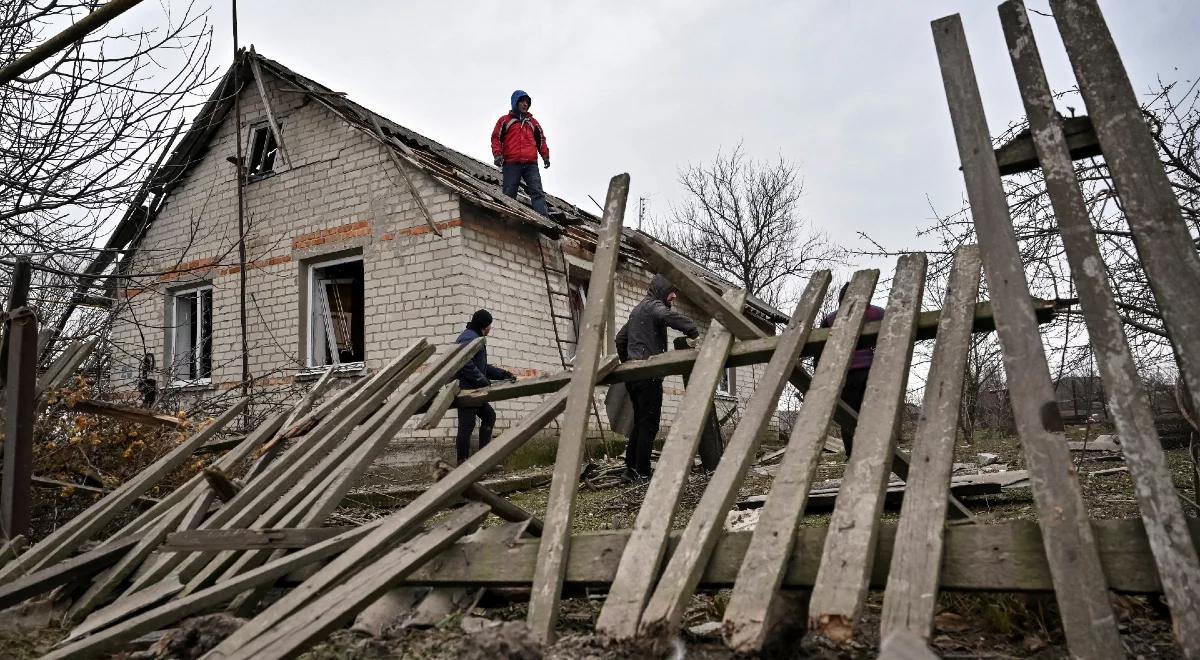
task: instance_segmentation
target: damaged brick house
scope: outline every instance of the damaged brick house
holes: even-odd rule
[[[272,392],[294,394],[330,365],[336,365],[340,384],[368,374],[420,338],[448,346],[476,308],[488,307],[497,321],[488,345],[490,360],[524,377],[561,370],[574,353],[574,325],[585,302],[598,218],[549,194],[550,218],[533,213],[526,197],[513,201],[501,194],[497,170],[399,125],[251,50],[228,71],[190,129],[148,182],[149,196],[126,215],[109,246],[133,249],[118,267],[129,276],[120,290],[113,332],[112,386],[130,398],[151,370],[160,396],[179,398],[209,397],[240,387],[242,365],[235,140],[241,140],[247,177],[242,193],[246,235],[246,344],[254,391],[267,400]],[[406,433],[397,442],[392,460],[412,461],[452,455],[453,415],[436,430]],[[616,323],[622,324],[652,275],[630,246],[622,251],[617,287]],[[732,369],[722,384],[722,406],[727,409],[749,397],[756,379],[753,367]],[[754,299],[745,310],[770,333],[786,316]],[[533,404],[523,400],[497,403],[499,433]],[[670,422],[683,382],[676,376],[666,382],[664,429]],[[242,134],[236,134],[234,94],[240,95]],[[717,288],[723,285],[712,273],[703,273]],[[685,300],[681,309],[696,316]]]

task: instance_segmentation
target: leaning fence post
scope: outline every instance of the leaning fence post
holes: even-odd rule
[[[35,414],[35,402],[38,334],[36,316],[27,308],[21,308],[10,314],[8,338],[9,356],[7,368],[6,405],[4,425],[4,445],[3,482],[0,486],[0,525],[6,538],[30,534],[30,495],[32,472],[32,443]]]

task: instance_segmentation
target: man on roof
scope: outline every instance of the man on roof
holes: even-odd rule
[[[546,168],[550,168],[549,151],[543,130],[538,121],[529,112],[531,98],[524,90],[515,90],[511,96],[511,110],[497,120],[491,136],[491,146],[495,164],[503,170],[502,186],[504,194],[516,199],[520,181],[524,180],[534,210],[543,215],[548,215],[537,159],[540,154]]]

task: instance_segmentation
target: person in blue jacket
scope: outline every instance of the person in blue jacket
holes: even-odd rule
[[[458,429],[456,439],[457,462],[461,464],[471,455],[471,436],[474,429],[477,416],[480,421],[479,432],[479,449],[485,447],[490,440],[495,424],[496,414],[490,403],[484,402],[477,407],[458,407]],[[486,343],[458,373],[458,378],[461,390],[474,389],[488,387],[493,381],[516,380],[511,372],[489,364],[487,360]],[[475,312],[466,327],[456,340],[456,344],[464,344],[489,335],[493,321],[492,315],[484,308]]]

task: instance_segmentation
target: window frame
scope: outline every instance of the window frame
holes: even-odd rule
[[[365,328],[363,340],[363,360],[344,363],[316,364],[315,318],[317,303],[317,270],[354,262],[362,263],[363,282],[364,290],[362,315],[365,327],[365,310],[366,301],[365,288],[365,260],[363,254],[359,253],[339,257],[319,258],[304,262],[306,287],[307,312],[304,326],[305,330],[306,346],[303,366],[301,370],[301,375],[323,372],[333,365],[335,373],[360,371],[365,368],[366,354]],[[328,337],[321,345],[322,352],[327,348]]]
[[[267,178],[278,173],[277,166],[279,162],[279,145],[273,130],[267,121],[250,125],[247,148],[245,152],[247,157],[246,170],[246,182],[253,182]],[[264,153],[270,151],[267,147],[271,142],[275,142],[270,168],[260,172],[254,172],[254,152],[258,134],[265,134],[264,141]],[[281,134],[283,129],[282,121],[278,124]]]
[[[215,290],[211,282],[203,282],[173,290],[168,294],[170,317],[169,330],[170,348],[167,362],[169,373],[169,387],[178,388],[211,386],[212,380],[213,362],[212,358],[213,312]],[[195,331],[192,340],[192,349],[193,357],[191,366],[200,374],[203,370],[204,352],[196,350],[206,340],[208,344],[207,365],[208,375],[194,378],[180,378],[177,369],[178,331],[179,306],[183,297],[196,293],[194,304]],[[209,334],[205,337],[200,336],[205,325],[203,318],[207,310]],[[200,295],[204,291],[209,292],[207,309],[204,305],[204,296]]]
[[[719,379],[716,387],[715,394],[723,397],[734,398],[736,395],[736,375],[735,367],[726,367],[723,372],[723,377]]]

